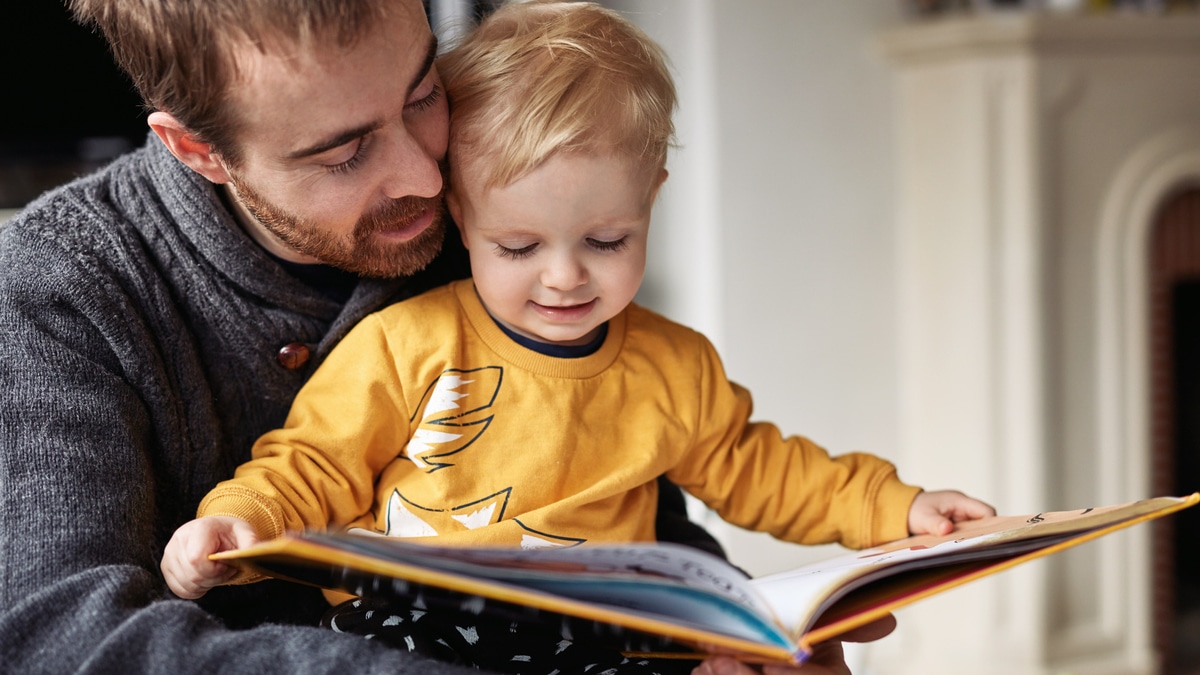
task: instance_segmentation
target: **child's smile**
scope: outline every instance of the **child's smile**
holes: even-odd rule
[[[665,173],[617,156],[577,152],[555,154],[535,169],[507,186],[483,188],[478,169],[486,160],[458,169],[464,172],[447,200],[470,254],[472,271],[481,300],[495,319],[515,333],[543,342],[568,345],[588,343],[603,325],[631,302],[643,278],[647,237],[652,203]]]

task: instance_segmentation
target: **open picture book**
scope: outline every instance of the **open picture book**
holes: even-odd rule
[[[1019,516],[1000,516],[962,523],[950,536],[914,536],[868,550],[856,551],[780,573],[751,579],[727,561],[694,549],[668,544],[641,543],[538,549],[440,547],[365,533],[301,533],[213,556],[263,574],[365,597],[403,598],[405,605],[447,602],[520,616],[560,619],[591,628],[590,634],[630,653],[681,656],[727,652],[751,661],[803,663],[818,643],[875,620],[905,605],[1020,564],[1195,505],[1200,499],[1199,493],[1184,497],[1160,497],[1119,505]]]

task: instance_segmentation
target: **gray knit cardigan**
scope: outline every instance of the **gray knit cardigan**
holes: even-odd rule
[[[291,277],[244,234],[221,203],[212,185],[181,165],[151,136],[146,146],[97,173],[46,194],[0,230],[0,672],[281,673],[477,673],[314,627],[323,603],[312,589],[277,581],[213,590],[200,605],[168,596],[157,566],[162,549],[175,527],[192,517],[200,497],[244,459],[257,435],[282,423],[293,395],[336,340],[365,313],[462,273],[445,258],[418,278],[391,282],[362,281],[343,307]],[[300,370],[286,370],[276,359],[278,348],[296,341],[310,346],[314,357]]]

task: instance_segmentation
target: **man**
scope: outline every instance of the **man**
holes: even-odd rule
[[[190,2],[71,0],[77,16],[100,27],[152,112],[148,119],[154,135],[143,148],[93,175],[45,195],[0,230],[0,591],[0,664],[16,672],[328,672],[459,673],[461,669],[314,627],[325,605],[317,592],[280,581],[218,589],[200,604],[171,598],[157,570],[161,551],[173,529],[193,516],[200,497],[244,459],[257,435],[282,423],[293,396],[335,342],[364,314],[466,273],[460,244],[443,221],[441,197],[448,110],[432,60],[436,46],[418,0],[194,0]],[[684,523],[676,490],[660,537],[713,543]]]

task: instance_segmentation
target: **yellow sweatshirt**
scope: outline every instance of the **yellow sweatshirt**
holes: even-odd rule
[[[345,337],[299,393],[283,428],[266,433],[253,447],[253,459],[204,498],[198,515],[233,515],[249,520],[266,539],[289,530],[356,527],[399,537],[438,537],[438,543],[517,545],[527,547],[568,546],[586,542],[655,540],[656,477],[663,474],[737,525],[805,544],[837,542],[856,549],[907,536],[907,512],[919,489],[899,482],[891,463],[858,452],[834,457],[803,437],[783,437],[772,424],[750,421],[753,406],[747,390],[727,380],[716,351],[702,335],[633,304],[610,322],[606,342],[593,354],[579,358],[548,357],[516,344],[499,329],[478,300],[472,282],[466,279],[369,315]]]

